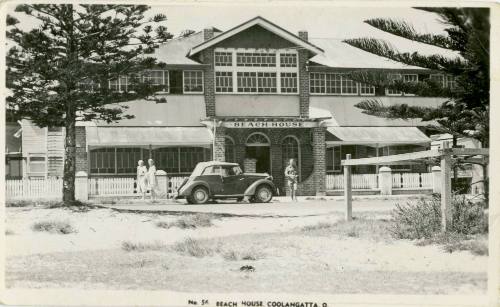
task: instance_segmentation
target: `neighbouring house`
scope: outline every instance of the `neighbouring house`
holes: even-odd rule
[[[164,68],[144,72],[143,77],[165,88],[158,95],[166,99],[156,102],[141,100],[127,102],[127,113],[136,117],[115,123],[92,122],[80,123],[77,128],[77,170],[86,172],[92,177],[119,176],[134,177],[138,159],[154,159],[158,169],[164,170],[170,175],[182,176],[189,174],[198,162],[214,159],[241,163],[247,171],[268,172],[273,176],[279,187],[284,187],[283,171],[287,160],[294,157],[298,163],[300,180],[299,193],[303,195],[325,194],[325,178],[327,174],[342,174],[341,160],[348,154],[353,158],[372,157],[430,149],[431,141],[423,123],[418,120],[389,120],[364,114],[353,105],[367,98],[377,98],[386,104],[401,104],[437,107],[444,99],[416,96],[354,82],[345,75],[352,70],[378,70],[410,82],[427,78],[438,78],[446,86],[454,86],[453,80],[428,70],[391,61],[357,49],[335,39],[309,39],[306,30],[295,34],[261,17],[256,17],[226,31],[210,27],[186,37],[171,40],[158,48],[153,56],[168,65]],[[23,174],[27,177],[62,177],[64,133],[62,128],[39,128],[23,120],[22,154],[27,164]],[[416,172],[427,171],[427,166],[415,163],[398,164],[390,167],[399,172]],[[108,86],[118,91],[130,91],[127,75],[110,81]],[[361,166],[353,169],[354,173],[377,173],[378,166]]]
[[[7,122],[5,126],[6,127],[5,142],[5,175],[6,179],[19,179],[23,177],[23,164],[24,164],[21,150],[22,150],[21,136],[22,136],[21,126],[20,123],[14,122]]]

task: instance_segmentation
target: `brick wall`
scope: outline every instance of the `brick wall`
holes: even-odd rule
[[[309,116],[309,98],[310,94],[309,81],[309,72],[307,71],[308,53],[306,50],[299,50],[298,54],[299,76],[299,96],[300,116],[308,118]]]
[[[85,127],[76,127],[76,171],[84,171],[88,173],[89,172],[88,155],[86,151],[86,132]]]
[[[217,127],[215,135],[215,139],[214,144],[215,145],[214,154],[213,160],[222,162],[225,161],[225,134],[226,128],[222,127]]]
[[[202,51],[202,57],[201,59],[204,64],[209,64],[205,67],[204,74],[204,93],[206,112],[207,117],[215,117],[215,85],[214,62],[214,48],[209,48]],[[207,28],[203,30],[204,40],[208,40],[214,37],[214,28]]]
[[[326,129],[325,127],[318,127],[313,129],[313,150],[315,186],[316,190],[316,195],[325,195],[326,191],[326,165],[325,161],[326,155],[325,133]]]

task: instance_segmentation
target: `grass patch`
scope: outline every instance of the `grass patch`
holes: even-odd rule
[[[301,228],[300,231],[308,235],[315,236],[326,236],[337,235],[341,237],[360,238],[378,241],[391,241],[391,235],[389,230],[390,222],[386,220],[358,218],[353,218],[353,220],[349,222],[345,221],[341,221],[334,223],[329,223],[321,222],[314,225],[308,225]]]
[[[177,242],[171,246],[172,250],[178,253],[195,257],[200,258],[213,255],[217,252],[220,252],[220,249],[211,247],[207,241],[197,240],[189,237],[181,241]]]
[[[57,200],[50,200],[37,199],[33,200],[6,200],[6,207],[41,207],[50,209],[61,208],[66,208],[75,211],[85,212],[98,207],[93,205],[76,200],[68,203],[64,203],[63,201]]]
[[[449,233],[445,234],[437,234],[430,238],[419,240],[416,244],[420,246],[431,245],[435,244],[440,245],[445,252],[452,253],[458,251],[469,251],[473,254],[479,256],[487,256],[489,252],[488,253],[488,248],[487,241],[484,237],[476,235],[465,235],[454,233]]]
[[[179,218],[173,222],[158,221],[156,224],[157,227],[168,229],[174,227],[182,229],[193,229],[213,226],[213,221],[216,217],[212,214],[199,213],[197,214],[191,215]]]
[[[166,245],[159,241],[149,242],[146,243],[140,242],[123,241],[122,244],[122,249],[128,252],[136,252],[151,251],[155,251],[162,250],[166,248]]]
[[[14,231],[13,231],[10,229],[5,229],[5,233],[6,237],[8,235],[14,235],[15,234]]]
[[[74,229],[72,225],[67,222],[57,221],[43,221],[41,222],[37,222],[32,225],[32,229],[33,231],[42,232],[46,232],[60,234],[64,234],[77,233],[76,229]]]
[[[248,249],[244,250],[240,250],[242,251],[234,250],[225,250],[221,251],[221,255],[225,260],[232,261],[238,261],[242,260],[249,261],[255,261],[264,258],[263,254],[253,249]]]

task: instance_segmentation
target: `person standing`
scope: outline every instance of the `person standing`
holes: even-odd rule
[[[139,159],[137,169],[137,192],[142,194],[142,200],[144,200],[147,192],[147,176],[148,170],[146,166],[144,165],[144,161]]]
[[[148,159],[148,163],[149,167],[147,174],[147,179],[148,189],[150,190],[151,196],[151,200],[155,200],[157,195],[157,185],[156,174],[156,167],[153,159]]]
[[[298,201],[296,195],[298,176],[297,168],[294,159],[290,159],[288,165],[285,170],[285,178],[287,181],[290,190],[292,201]]]

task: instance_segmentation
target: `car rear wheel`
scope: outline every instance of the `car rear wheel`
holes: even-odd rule
[[[190,197],[193,203],[196,204],[202,204],[206,203],[209,199],[209,194],[207,189],[203,187],[196,187],[195,190],[194,188]]]
[[[268,185],[260,185],[256,190],[256,192],[253,198],[255,202],[267,203],[267,202],[271,201],[273,195],[272,191]]]

